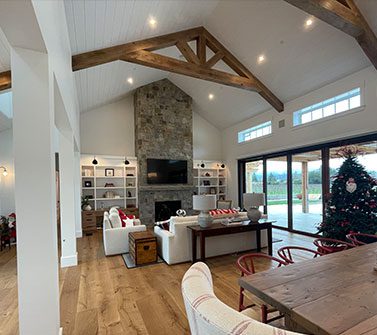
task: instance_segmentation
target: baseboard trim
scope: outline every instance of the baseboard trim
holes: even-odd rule
[[[74,266],[77,266],[78,262],[77,253],[77,251],[75,255],[61,257],[61,266],[62,268]]]
[[[78,231],[76,231],[76,238],[82,238],[83,237],[82,230]]]
[[[61,327],[60,326],[59,335],[63,335],[63,328]]]

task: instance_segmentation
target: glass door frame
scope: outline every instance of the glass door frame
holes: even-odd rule
[[[377,141],[377,133],[373,134],[333,141],[321,144],[297,148],[269,154],[249,157],[238,160],[238,199],[240,206],[243,206],[243,196],[242,196],[246,189],[246,178],[245,180],[246,163],[259,160],[263,160],[263,192],[267,195],[267,160],[283,156],[287,156],[287,186],[288,208],[288,228],[274,225],[272,226],[275,228],[314,237],[318,237],[320,235],[294,229],[293,224],[293,196],[292,173],[292,156],[294,155],[311,151],[321,151],[322,161],[321,173],[322,177],[322,215],[325,216],[325,204],[327,196],[330,192],[330,148],[361,143],[371,141]],[[267,203],[264,207],[264,213],[267,214]]]

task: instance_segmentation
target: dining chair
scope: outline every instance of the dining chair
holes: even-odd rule
[[[251,275],[256,273],[255,261],[260,260],[268,260],[273,267],[279,267],[287,265],[284,261],[275,257],[260,253],[251,253],[241,256],[237,261],[237,266],[241,272],[241,276],[246,276]],[[240,312],[246,309],[251,307],[256,306],[260,307],[261,311],[261,321],[264,323],[268,323],[276,320],[284,316],[280,314],[278,316],[268,319],[268,314],[278,311],[272,307],[267,305],[255,297],[251,300],[256,301],[250,305],[246,306],[244,305],[245,291],[242,287],[240,287],[239,308]]]
[[[339,252],[348,249],[353,248],[355,245],[352,244],[344,241],[330,238],[326,238],[322,237],[314,240],[313,243],[317,248],[317,251],[323,254],[328,254],[336,252]]]
[[[299,255],[305,255],[304,257],[308,255],[306,254],[311,254],[312,258],[315,258],[323,255],[323,253],[310,249],[298,246],[287,246],[280,248],[277,252],[278,256],[285,262],[288,264],[293,264],[298,261],[297,260],[297,251]]]
[[[355,246],[358,246],[367,244],[375,242],[377,242],[377,235],[361,233],[349,233],[346,237]]]

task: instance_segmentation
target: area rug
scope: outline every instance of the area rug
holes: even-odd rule
[[[129,269],[142,267],[154,265],[162,263],[164,263],[163,259],[158,256],[158,258],[157,263],[151,263],[140,265],[135,265],[135,264],[131,257],[129,253],[124,253],[126,254],[122,254],[122,257],[124,261],[127,268]]]

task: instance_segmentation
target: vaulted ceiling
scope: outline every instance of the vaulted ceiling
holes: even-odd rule
[[[163,0],[140,1],[136,0],[119,1],[115,0],[92,1],[76,0],[64,0],[71,44],[72,53],[76,54],[203,25],[209,31],[220,41],[272,91],[281,101],[286,102],[370,65],[369,61],[354,39],[324,22],[314,19],[310,28],[305,28],[305,21],[309,18],[307,14],[282,0],[236,0],[228,1],[206,0],[199,1]],[[197,110],[201,115],[219,128],[227,127],[271,108],[257,93],[242,90],[128,63],[118,61],[75,72],[80,107],[81,111],[87,111],[115,100],[131,93],[135,88],[156,80],[167,78],[192,96]],[[376,33],[377,31],[377,0],[359,0],[355,1]],[[9,54],[9,46],[0,30],[0,73],[10,68]],[[157,22],[155,29],[149,26],[148,21],[152,16]],[[259,65],[257,60],[262,53],[266,60]],[[131,86],[126,80],[131,77],[135,80]],[[216,97],[212,100],[208,99],[209,92]],[[179,52],[173,51],[175,57],[180,57]]]

